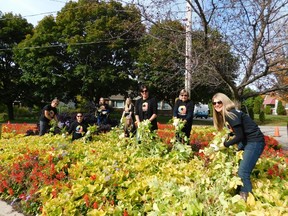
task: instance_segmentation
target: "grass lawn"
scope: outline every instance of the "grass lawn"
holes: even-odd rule
[[[255,114],[254,118],[255,122],[259,125],[266,126],[287,126],[288,122],[288,116],[284,115],[265,115],[265,119],[264,123],[261,123],[259,120],[259,115],[257,115]]]

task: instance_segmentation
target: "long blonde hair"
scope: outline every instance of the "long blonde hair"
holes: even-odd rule
[[[128,112],[133,104],[132,101],[132,99],[128,97],[129,98],[126,98],[125,104],[124,108],[125,112]]]
[[[235,115],[229,111],[232,109],[235,109],[236,105],[235,104],[229,97],[222,93],[216,93],[212,98],[212,102],[215,100],[222,101],[223,107],[221,112],[217,112],[213,106],[213,123],[215,128],[219,131],[223,129],[225,125],[226,120],[226,116],[233,119],[235,118]]]

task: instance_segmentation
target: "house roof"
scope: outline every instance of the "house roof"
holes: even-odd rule
[[[268,97],[270,98],[265,98],[265,100],[263,102],[264,105],[275,105],[275,102],[276,98],[274,98]]]

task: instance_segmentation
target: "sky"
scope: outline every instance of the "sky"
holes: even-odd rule
[[[29,22],[36,26],[41,19],[45,16],[50,15],[56,16],[57,12],[61,10],[69,0],[0,0],[0,11],[2,11],[2,13],[6,13],[11,12],[18,15],[19,14]]]

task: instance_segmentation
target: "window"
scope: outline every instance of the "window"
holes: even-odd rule
[[[115,100],[113,103],[113,107],[116,108],[124,108],[124,101],[120,100]]]

